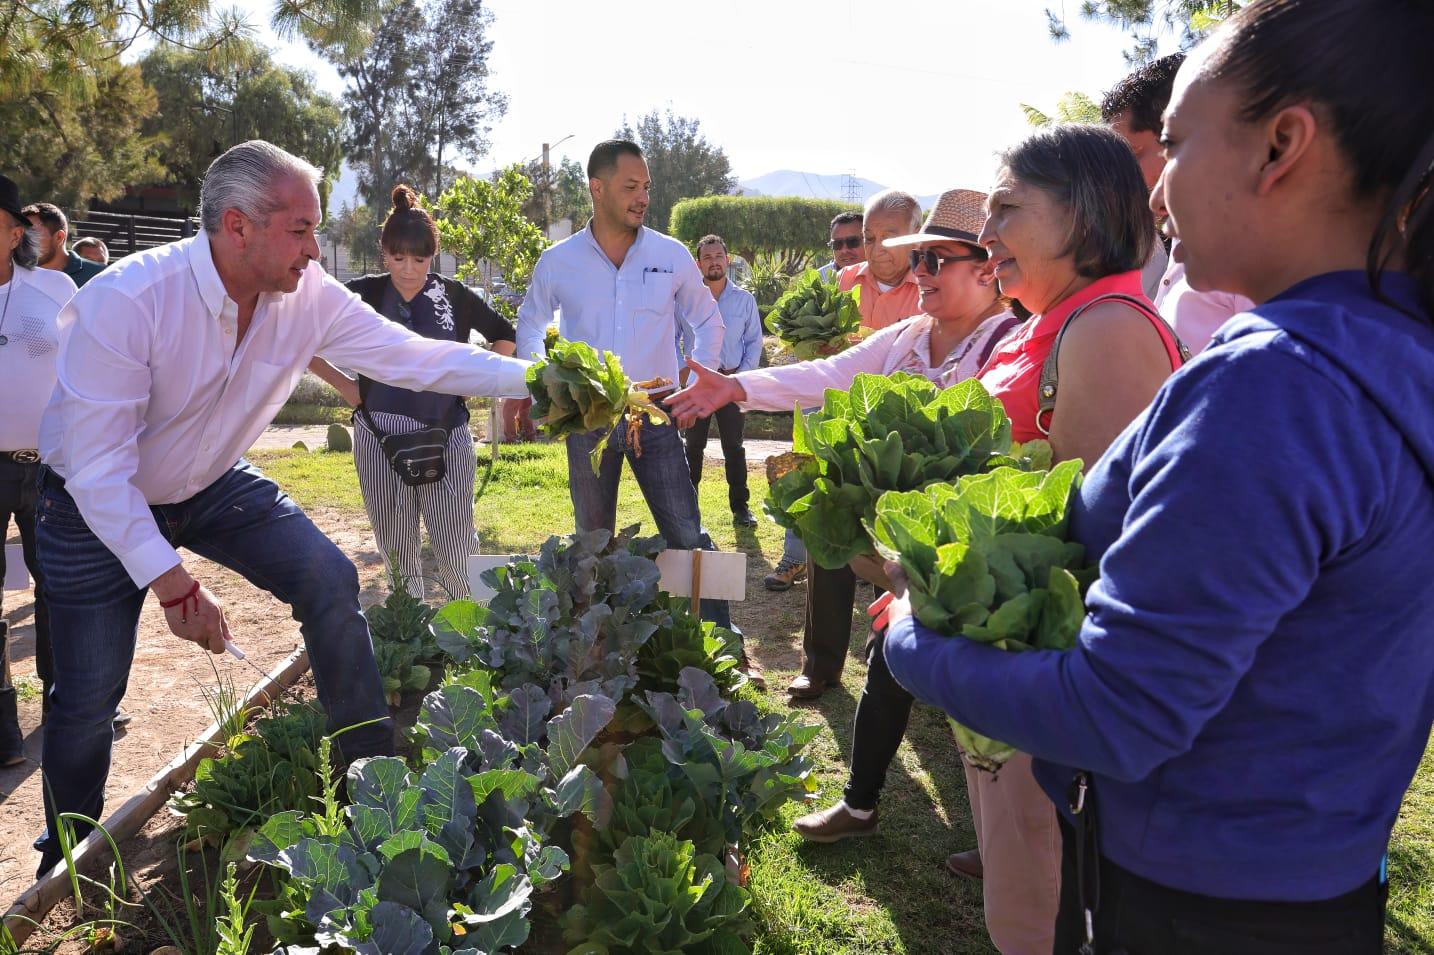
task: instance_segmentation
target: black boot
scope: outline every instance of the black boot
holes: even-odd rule
[[[18,721],[17,704],[17,694],[14,686],[0,688],[0,768],[17,765],[25,760],[23,745],[24,741]]]

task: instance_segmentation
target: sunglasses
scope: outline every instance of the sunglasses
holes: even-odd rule
[[[939,274],[942,265],[956,262],[976,260],[983,261],[988,257],[984,252],[945,257],[939,257],[933,248],[923,250],[914,250],[909,253],[908,259],[910,268],[914,271],[919,264],[924,264],[928,274],[935,276]]]
[[[841,238],[829,240],[828,247],[834,251],[845,249],[850,250],[854,250],[861,247],[863,243],[862,237],[858,236]]]

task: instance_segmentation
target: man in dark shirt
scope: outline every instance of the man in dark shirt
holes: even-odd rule
[[[104,266],[82,257],[67,249],[66,243],[69,233],[69,222],[62,211],[52,203],[42,202],[29,205],[22,210],[23,214],[36,229],[40,240],[40,267],[62,271],[72,279],[77,287],[82,286],[93,277],[103,271]]]

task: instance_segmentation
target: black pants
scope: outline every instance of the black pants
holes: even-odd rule
[[[1291,903],[1222,899],[1180,891],[1153,883],[1103,859],[1099,867],[1099,906],[1093,921],[1098,955],[1376,955],[1382,951],[1387,886],[1375,877],[1356,890],[1336,898],[1313,902]],[[1075,954],[1086,938],[1077,887],[1074,831],[1066,819],[1060,816],[1063,840],[1062,893],[1056,928],[1055,955]]]
[[[46,703],[52,678],[49,611],[39,584],[40,577],[35,554],[35,523],[39,464],[18,464],[7,456],[0,456],[0,545],[8,533],[9,522],[13,518],[21,537],[24,562],[34,582],[35,666],[44,690]],[[6,566],[3,546],[0,547],[0,580],[4,575]],[[0,604],[3,604],[3,591],[0,591]]]
[[[687,457],[692,484],[697,488],[702,476],[704,451],[708,440],[712,419],[716,420],[723,453],[730,508],[735,512],[748,506],[750,498],[748,484],[746,458],[743,442],[744,415],[734,402],[716,409],[712,416],[698,419],[684,434]]]
[[[886,664],[883,651],[885,635],[884,631],[867,642],[867,675],[855,716],[849,775],[843,798],[847,805],[857,809],[870,810],[876,807],[890,766],[905,734],[914,701],[913,697],[895,681]]]
[[[829,571],[807,558],[808,579],[803,637],[803,674],[814,680],[836,683],[841,679],[850,640],[857,579],[848,566]]]

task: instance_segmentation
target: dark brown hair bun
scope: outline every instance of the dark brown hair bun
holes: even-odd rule
[[[391,197],[393,212],[403,212],[418,207],[418,197],[414,190],[406,184],[399,184],[392,189]]]

